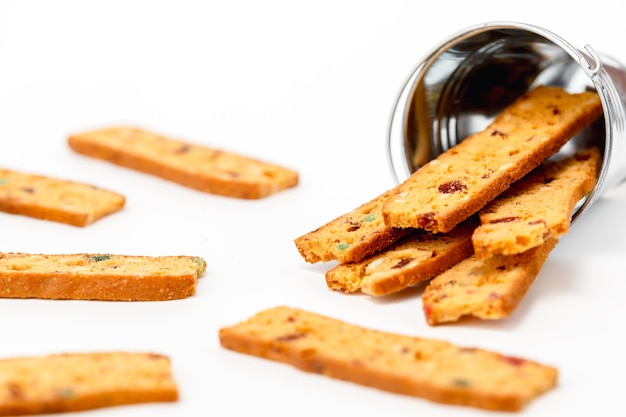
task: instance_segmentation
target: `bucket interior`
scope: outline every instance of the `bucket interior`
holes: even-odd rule
[[[416,70],[411,85],[407,85],[406,105],[403,109],[404,154],[408,174],[472,134],[484,129],[507,106],[524,93],[540,84],[559,86],[571,93],[595,89],[593,82],[558,39],[551,40],[541,35],[524,29],[503,27],[477,30],[450,40],[435,52]],[[605,124],[603,120],[599,120],[575,137],[554,157],[559,158],[591,145],[599,146],[604,153]]]

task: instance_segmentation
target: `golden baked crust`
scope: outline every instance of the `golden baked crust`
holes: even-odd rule
[[[581,151],[570,157],[559,161],[547,161],[512,186],[502,194],[480,210],[479,215],[482,224],[476,229],[472,237],[475,256],[482,258],[497,254],[506,255],[517,254],[540,245],[548,239],[558,239],[569,231],[573,211],[579,201],[594,188],[602,159],[598,148]]]
[[[263,311],[238,324],[219,329],[220,343],[224,348],[292,365],[298,369],[396,393],[414,396],[441,403],[471,406],[491,410],[516,411],[521,409],[534,398],[556,386],[558,369],[529,360],[509,357],[498,353],[476,348],[461,347],[444,341],[414,337],[368,329],[300,309],[281,306]]]
[[[599,96],[594,92],[571,94],[558,87],[540,86],[521,97],[504,111],[484,130],[469,137],[420,168],[396,188],[395,192],[384,205],[382,211],[385,223],[390,227],[421,228],[434,232],[446,232],[478,210],[561,148],[567,141],[602,114],[602,106]]]
[[[131,404],[154,402],[172,402],[178,400],[178,389],[172,375],[169,357],[154,353],[98,352],[96,353],[72,353],[0,359],[0,416],[29,415],[78,411]]]
[[[326,282],[329,289],[345,292],[354,292],[358,291],[375,296],[387,295],[407,288],[417,283],[431,278],[471,255],[473,251],[471,237],[477,222],[473,218],[460,224],[451,231],[445,234],[434,234],[418,230],[377,253],[358,262],[341,264],[326,272]]]
[[[557,243],[557,239],[548,239],[545,243],[520,254],[507,256],[497,255],[482,259],[472,256],[460,262],[430,281],[422,296],[424,314],[429,325],[435,325],[457,321],[464,316],[472,316],[486,320],[498,320],[508,317],[518,305],[539,273],[550,253]]]
[[[122,209],[125,204],[125,197],[117,193],[99,188],[93,185],[58,179],[50,177],[4,169],[0,169],[0,210],[7,213],[24,215],[40,219],[54,221],[81,227],[89,225],[103,217]]]
[[[190,188],[214,194],[245,199],[258,199],[298,185],[298,174],[293,170],[233,153],[185,142],[132,127],[112,127],[68,136],[68,145],[76,152],[169,180]]]
[[[383,221],[381,209],[384,202],[394,191],[389,190],[370,201],[295,239],[295,244],[301,256],[309,263],[326,262],[336,260],[342,263],[357,262],[371,255],[395,242],[401,237],[412,231],[389,227]]]
[[[201,257],[187,256],[137,256],[106,254],[48,254],[0,253],[0,297],[12,298],[73,299],[119,301],[160,301],[187,298],[195,293],[197,279],[205,272],[206,262]]]

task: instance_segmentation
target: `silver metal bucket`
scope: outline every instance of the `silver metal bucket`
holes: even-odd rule
[[[388,154],[393,174],[397,182],[402,182],[422,165],[473,133],[482,130],[508,105],[523,93],[540,84],[560,86],[573,93],[585,90],[595,90],[600,95],[603,107],[603,118],[568,142],[555,157],[565,156],[590,145],[597,145],[603,151],[603,162],[595,188],[575,209],[572,222],[588,209],[605,191],[626,179],[626,68],[609,57],[598,53],[588,45],[581,51],[552,32],[536,26],[514,22],[489,22],[468,28],[452,36],[435,47],[414,69],[401,90],[394,107],[389,127]]]

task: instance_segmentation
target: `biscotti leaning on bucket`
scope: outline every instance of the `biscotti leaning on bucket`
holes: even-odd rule
[[[199,191],[230,197],[256,200],[296,186],[300,180],[297,171],[268,162],[226,151],[175,139],[134,127],[121,126],[107,128],[69,135],[68,144],[75,152],[159,177]]]
[[[446,151],[437,158],[419,169],[406,181],[358,208],[296,239],[296,247],[307,262],[336,260],[340,263],[326,273],[326,284],[331,289],[346,292],[362,292],[372,295],[386,295],[431,279],[434,286],[426,289],[424,309],[430,324],[453,321],[465,315],[486,319],[500,319],[508,316],[518,304],[538,274],[560,237],[568,232],[574,209],[595,186],[602,157],[598,148],[584,149],[568,157],[554,156],[565,143],[599,118],[603,111],[599,97],[595,92],[571,94],[560,88],[540,86],[521,97],[505,110],[485,129]],[[461,282],[487,297],[475,296],[465,308],[443,313],[455,305],[452,299],[440,303],[434,300],[451,296],[450,288],[439,284],[446,279],[451,282]],[[476,281],[448,279],[450,274],[471,275]],[[394,216],[414,220],[392,224]],[[491,291],[489,282],[502,283]],[[359,256],[346,256],[358,249]],[[499,259],[492,262],[485,260],[495,256]]]
[[[595,185],[600,162],[600,154],[598,148],[589,148],[561,160],[546,161],[479,212],[482,224],[475,229],[472,235],[474,254],[431,280],[422,295],[423,309],[427,322],[431,325],[457,321],[466,315],[486,320],[498,320],[508,317],[520,302],[539,273],[561,236],[568,232],[574,207]]]
[[[0,210],[7,213],[23,215],[39,219],[59,222],[75,226],[82,227],[89,225],[106,216],[122,209],[125,204],[125,197],[118,193],[100,188],[94,185],[12,170],[0,169]]]
[[[40,356],[14,357],[0,359],[0,416],[32,415],[80,411],[133,404],[160,402],[174,402],[178,400],[178,387],[173,378],[170,359],[166,356],[154,353],[134,352],[91,352],[87,353],[65,353]]]
[[[114,301],[161,301],[181,299],[195,295],[197,280],[206,271],[206,263],[204,259],[196,256],[139,256],[108,254],[52,254],[0,253],[0,298],[72,299]]]
[[[358,262],[395,242],[401,237],[406,235],[412,231],[405,229],[388,227],[383,220],[381,209],[384,202],[390,197],[392,189],[366,203],[295,239],[295,244],[301,256],[309,263],[336,261],[341,263],[352,262]]]
[[[467,138],[421,167],[399,185],[382,207],[383,220],[390,227],[411,227],[420,228],[433,232],[446,232],[494,199],[514,182],[523,177],[555,153],[574,136],[602,115],[602,104],[598,93],[588,91],[571,94],[558,87],[540,86],[522,96],[506,109],[485,129]]]
[[[533,361],[473,347],[463,347],[444,341],[391,333],[365,328],[301,309],[279,306],[262,311],[239,323],[219,329],[220,344],[229,350],[289,364],[299,369],[395,393],[418,397],[444,404],[461,405],[500,411],[519,411],[538,396],[553,389],[557,385],[558,372],[556,368]]]
[[[328,288],[347,293],[360,292],[375,296],[387,295],[400,291],[416,284],[421,281],[425,281],[448,269],[460,261],[470,256],[473,252],[472,235],[478,223],[475,218],[471,218],[456,226],[451,232],[435,234],[417,229],[389,246],[358,262],[342,263],[326,272],[326,281]]]
[[[514,255],[538,246],[550,239],[558,239],[568,232],[575,207],[595,187],[602,159],[599,149],[594,147],[576,153],[572,156],[558,160],[546,161],[521,180],[516,183],[478,212],[481,224],[474,232],[472,238],[475,255],[481,258],[496,255]]]

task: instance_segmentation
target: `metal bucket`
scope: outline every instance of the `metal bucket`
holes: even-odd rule
[[[603,154],[603,161],[595,188],[576,208],[572,218],[573,222],[592,205],[605,191],[626,179],[626,68],[609,57],[598,53],[588,45],[581,51],[552,32],[536,26],[514,22],[489,22],[468,28],[452,36],[435,47],[415,68],[403,86],[393,109],[389,128],[388,154],[393,174],[397,182],[402,182],[422,165],[477,131],[483,130],[504,108],[529,89],[541,84],[560,86],[573,93],[585,90],[596,90],[602,100],[603,118],[571,139],[557,154],[556,158],[571,154],[590,145],[598,146]]]

